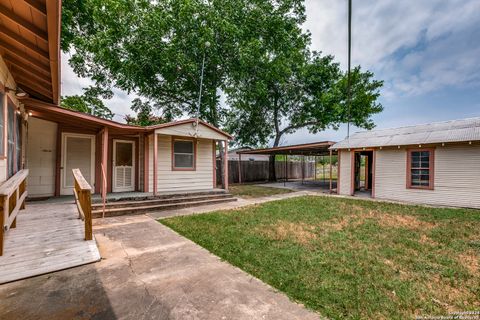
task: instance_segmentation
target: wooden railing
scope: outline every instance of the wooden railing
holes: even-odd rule
[[[91,187],[87,181],[86,181],[81,172],[80,169],[73,169],[74,183],[74,190],[75,200],[79,214],[79,218],[81,218],[85,223],[85,240],[93,240],[92,225],[92,220],[91,197]]]
[[[5,232],[12,228],[16,228],[16,219],[19,211],[25,208],[25,200],[27,196],[26,183],[26,179],[28,176],[28,169],[21,170],[0,186],[0,228],[1,226],[0,235],[0,256],[3,255],[4,241]]]

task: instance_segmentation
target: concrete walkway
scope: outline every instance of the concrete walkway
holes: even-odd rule
[[[319,319],[318,315],[291,301],[283,294],[278,292],[255,278],[221,260],[204,249],[147,216],[142,215],[97,219],[94,228],[95,234],[103,260],[100,262],[33,278],[19,281],[0,286],[0,318],[11,319]]]

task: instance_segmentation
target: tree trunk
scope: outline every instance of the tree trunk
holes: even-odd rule
[[[269,158],[269,173],[268,180],[272,182],[275,181],[276,181],[276,176],[275,157],[276,159],[275,155],[270,155]],[[277,133],[277,134],[274,141],[273,147],[277,147],[279,143],[281,135]]]
[[[275,155],[270,155],[269,158],[269,173],[268,180],[271,181],[271,182],[276,181],[276,177],[275,162]]]
[[[220,157],[220,167],[221,185],[222,189],[226,188],[225,187],[225,180],[224,161],[224,147],[222,142],[219,142],[218,145]],[[228,180],[228,177],[227,178]]]

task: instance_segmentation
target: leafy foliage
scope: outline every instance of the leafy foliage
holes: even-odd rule
[[[68,109],[78,111],[89,114],[99,117],[111,120],[114,114],[112,112],[103,102],[99,97],[99,96],[107,99],[111,98],[112,94],[111,90],[106,90],[96,87],[91,86],[90,88],[84,89],[84,93],[81,95],[63,96],[61,100],[61,106]]]
[[[251,81],[245,81],[240,77],[236,80],[229,93],[229,101],[232,106],[232,111],[228,117],[229,128],[235,135],[239,143],[252,145],[263,144],[273,138],[275,147],[280,144],[282,136],[292,133],[301,128],[306,128],[312,133],[317,133],[328,128],[338,129],[341,124],[349,121],[359,127],[370,129],[374,126],[371,115],[381,112],[383,108],[377,101],[379,94],[379,90],[383,83],[374,79],[371,72],[362,72],[359,66],[351,71],[351,93],[350,108],[347,99],[347,74],[341,71],[339,65],[333,61],[333,56],[322,56],[318,53],[313,53],[310,58],[307,52],[297,53],[305,55],[301,57],[293,57],[289,54],[284,58],[285,52],[279,52],[276,58],[272,60],[272,54],[265,54],[261,57],[250,58],[243,62],[243,66],[252,77]],[[270,77],[265,75],[274,72]]]
[[[77,75],[91,78],[98,87],[109,90],[113,87],[135,93],[156,108],[162,109],[163,118],[172,119],[186,115],[197,116],[217,126],[225,126],[228,131],[235,134],[238,144],[263,145],[273,138],[276,146],[283,136],[304,127],[313,133],[329,128],[336,128],[350,119],[355,126],[367,128],[374,127],[370,116],[381,111],[382,107],[377,101],[382,83],[373,79],[373,74],[357,68],[352,72],[352,96],[351,107],[347,107],[346,90],[346,76],[332,57],[310,52],[310,34],[300,27],[306,20],[304,0],[171,0],[165,1],[133,0],[63,0],[62,50],[73,53],[70,63]],[[198,106],[199,88],[203,62],[205,62],[202,101]],[[147,123],[146,118],[139,119],[127,118],[129,122]],[[227,104],[221,103],[221,93],[225,94]]]
[[[149,102],[145,102],[138,98],[135,98],[132,102],[131,110],[137,113],[137,116],[135,117],[128,115],[125,117],[126,123],[132,125],[147,126],[164,123],[172,120],[171,119],[167,119],[153,115],[153,110],[154,106],[151,106]]]

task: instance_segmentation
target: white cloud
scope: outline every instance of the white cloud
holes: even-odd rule
[[[401,95],[418,95],[445,88],[478,85],[480,68],[477,57],[480,56],[480,34],[477,30],[480,23],[480,1],[468,1],[454,0],[437,2],[412,0],[384,0],[380,1],[353,1],[352,62],[374,71],[378,78],[385,80],[384,97],[392,99]],[[344,68],[347,60],[347,1],[327,0],[306,0],[308,18],[304,28],[311,30],[313,48],[335,56]]]
[[[70,56],[69,54],[62,53],[62,96],[81,94],[83,93],[82,89],[94,84],[90,79],[78,77],[68,63]],[[108,100],[104,100],[105,105],[115,114],[113,120],[120,122],[124,122],[125,115],[130,114],[134,114],[134,112],[130,110],[131,101],[137,96],[134,94],[129,94],[122,90],[114,89],[114,95],[112,99]]]

